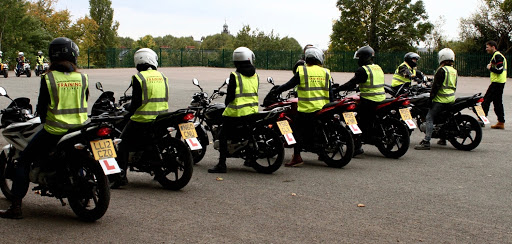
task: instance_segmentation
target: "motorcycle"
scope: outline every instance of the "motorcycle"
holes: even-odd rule
[[[355,104],[347,100],[341,100],[327,104],[315,114],[315,123],[312,127],[313,142],[308,143],[304,143],[302,150],[308,152],[312,152],[318,154],[319,158],[323,161],[330,167],[341,168],[347,165],[352,159],[354,151],[354,142],[351,134],[340,118],[345,112],[349,112],[355,108]],[[297,105],[298,101],[295,91],[290,91],[286,97],[282,99],[281,95],[274,92],[277,87],[274,82],[272,77],[268,77],[267,80],[273,87],[266,96],[262,105],[266,111],[285,106],[291,107],[291,109],[286,111],[284,116],[280,116],[280,120],[286,120],[292,125],[296,119],[297,113]]]
[[[229,129],[244,131],[250,133],[241,133],[233,138],[228,138],[228,157],[235,158],[241,158],[250,163],[248,165],[260,173],[270,174],[276,171],[281,167],[284,156],[284,147],[279,134],[278,134],[271,128],[274,121],[283,114],[284,108],[279,108],[274,110],[248,115],[254,123],[241,125],[236,128]],[[195,115],[194,118],[195,127],[198,134],[198,138],[205,151],[208,144],[207,130],[211,132],[214,143],[214,149],[219,150],[220,143],[219,136],[223,121],[222,115],[225,109],[225,104],[221,103],[213,103],[213,100],[226,94],[222,88],[229,83],[229,78],[217,89],[210,96],[200,87],[198,79],[193,78],[193,84],[199,87],[201,91],[194,94],[191,104],[188,108],[188,111],[193,111]],[[180,138],[180,134],[176,137]]]
[[[3,63],[0,63],[1,67],[0,71],[0,75],[3,75],[4,78],[8,78],[8,73],[9,65],[8,67],[8,62],[6,59],[5,63],[1,64]]]
[[[27,77],[31,77],[31,72],[30,63],[27,59],[25,62],[24,61],[20,67],[17,66],[14,71],[15,71],[15,73],[16,77],[20,77],[22,75],[26,75]]]
[[[49,68],[49,66],[48,62],[43,62],[43,64],[37,64],[34,71],[35,71],[36,76],[38,76],[47,72]]]
[[[92,117],[91,122],[77,128],[69,130],[67,134],[62,137],[47,161],[31,163],[29,177],[31,182],[38,185],[32,189],[41,196],[56,197],[65,206],[64,198],[67,198],[69,205],[78,218],[84,221],[94,221],[101,218],[107,211],[110,200],[109,182],[106,174],[114,174],[120,171],[115,160],[116,155],[114,146],[121,141],[108,138],[113,126],[110,122],[112,117]],[[2,134],[9,144],[4,147],[0,154],[0,188],[5,197],[11,201],[14,197],[12,193],[12,183],[18,158],[35,134],[43,128],[40,118],[33,115],[31,111],[32,107],[28,98],[21,97],[13,100],[7,108],[0,111],[2,116],[0,122],[3,129]],[[0,86],[0,95],[9,98],[4,88]]]
[[[438,138],[448,140],[456,149],[468,151],[475,149],[480,143],[482,139],[482,131],[480,123],[473,117],[466,114],[462,114],[462,110],[468,108],[480,117],[483,121],[487,121],[484,113],[479,103],[483,102],[483,98],[480,93],[470,96],[462,97],[458,97],[453,104],[447,105],[447,108],[438,115],[434,121],[434,128],[432,138]],[[429,93],[424,93],[410,98],[411,102],[414,106],[412,107],[411,114],[416,120],[421,132],[426,132],[426,118],[431,102]]]
[[[161,114],[152,122],[148,137],[149,142],[139,151],[129,153],[128,164],[130,171],[149,173],[151,175],[155,175],[155,179],[166,189],[173,190],[179,190],[186,186],[192,177],[193,171],[193,165],[192,156],[189,149],[185,143],[178,139],[174,138],[172,134],[176,132],[180,123],[187,123],[194,115],[183,110],[178,111]],[[91,115],[106,114],[117,116],[122,116],[122,118],[114,122],[116,130],[113,136],[119,138],[123,129],[130,119],[126,116],[128,113],[127,109],[130,105],[132,97],[126,94],[126,91],[117,104],[115,102],[114,93],[111,91],[104,91],[101,83],[97,82],[95,87],[103,93],[100,96],[95,102],[91,111]],[[113,188],[119,187],[118,183],[118,179],[111,179]]]

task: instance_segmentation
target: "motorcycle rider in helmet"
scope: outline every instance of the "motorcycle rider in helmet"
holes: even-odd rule
[[[23,69],[23,64],[25,61],[24,52],[18,52],[18,57],[16,59],[17,65],[17,69],[19,70]]]
[[[278,87],[274,92],[278,94],[297,86],[298,98],[298,111],[293,130],[296,137],[296,143],[294,147],[294,153],[290,162],[284,165],[288,167],[302,165],[303,161],[300,155],[304,144],[313,142],[313,138],[311,125],[314,124],[314,116],[317,111],[321,110],[323,106],[333,100],[331,84],[332,78],[328,69],[322,67],[324,60],[324,55],[323,51],[315,47],[310,47],[305,50],[305,65],[298,66],[294,76],[286,83]]]
[[[3,59],[2,61],[3,56],[3,52],[1,50],[0,52],[0,70],[3,70],[3,64],[2,66],[3,62],[2,63]]]
[[[303,50],[303,54],[301,58],[297,61],[292,70],[293,74],[295,74],[297,69],[297,67],[302,66],[304,66],[306,62],[305,59],[305,51],[309,48],[314,46],[312,44],[308,44],[304,46]]]
[[[0,210],[0,217],[16,219],[22,218],[21,203],[28,190],[29,184],[30,163],[38,160],[41,164],[41,172],[46,168],[54,167],[50,162],[45,162],[45,160],[61,138],[68,130],[84,124],[87,120],[88,76],[79,72],[77,68],[77,58],[79,54],[78,46],[70,39],[64,37],[60,37],[53,40],[49,45],[50,66],[48,72],[41,76],[41,81],[37,106],[36,111],[44,125],[43,129],[36,133],[25,149],[20,154],[15,170],[12,186],[12,192],[13,196],[12,205],[6,210]]]
[[[385,99],[384,80],[384,74],[382,69],[379,65],[372,63],[376,52],[369,46],[364,46],[357,50],[354,56],[358,61],[359,68],[357,69],[353,78],[336,89],[340,91],[353,89],[359,86],[360,94],[360,102],[358,106],[358,121],[363,134],[359,136],[354,137],[354,141],[355,147],[354,156],[363,153],[361,136],[365,137],[373,134],[370,130],[374,120],[375,120],[375,108]]]
[[[38,56],[36,57],[37,59],[37,64],[41,70],[42,70],[45,57],[44,58],[43,53],[42,51],[38,51]]]
[[[438,60],[440,65],[435,74],[430,95],[430,98],[432,102],[431,106],[426,117],[426,127],[425,138],[417,145],[414,148],[418,150],[430,150],[430,142],[433,131],[433,123],[437,115],[447,107],[447,106],[455,101],[455,94],[457,83],[457,70],[453,66],[455,58],[454,52],[449,48],[444,48],[438,52]],[[446,145],[446,140],[442,138],[438,141],[438,145]]]
[[[407,52],[404,57],[404,62],[398,66],[394,73],[391,86],[397,91],[402,90],[403,87],[409,87],[411,84],[411,80],[415,80],[418,84],[421,83],[424,77],[422,73],[417,70],[417,63],[420,57],[417,53],[411,52]]]
[[[248,133],[247,131],[233,130],[241,124],[251,124],[252,122],[249,115],[251,115],[258,112],[258,104],[259,76],[256,72],[254,64],[255,56],[253,52],[248,48],[244,47],[237,47],[233,53],[233,61],[237,71],[230,73],[226,96],[225,100],[226,108],[223,113],[223,122],[221,130],[219,133],[219,162],[212,168],[208,169],[208,173],[227,173],[226,161],[227,155],[227,139],[237,134],[244,133]],[[244,166],[251,166],[252,162],[248,161],[244,162]]]
[[[120,137],[123,142],[119,146],[119,158],[118,162],[122,172],[116,176],[121,177],[114,180],[112,188],[117,188],[128,184],[127,174],[128,156],[130,151],[138,151],[149,143],[148,131],[152,123],[159,114],[166,113],[169,107],[168,102],[169,98],[168,79],[163,73],[157,71],[158,65],[158,56],[154,51],[148,48],[143,48],[136,51],[134,55],[134,63],[138,72],[131,77],[132,95],[131,105],[128,110],[130,114],[126,115],[131,119],[124,128]]]

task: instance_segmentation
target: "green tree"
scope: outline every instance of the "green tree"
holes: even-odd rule
[[[366,45],[370,45],[377,51],[396,51],[413,50],[414,46],[425,40],[425,36],[432,31],[433,26],[428,20],[428,16],[425,11],[424,5],[422,0],[411,3],[411,0],[338,0],[336,5],[341,13],[340,19],[333,24],[333,31],[330,37],[331,41],[329,49],[345,51],[350,50],[355,50],[359,47]]]
[[[234,44],[233,46],[234,39],[233,35],[222,33],[220,34],[211,35],[206,37],[205,37],[201,44],[201,49],[209,50],[222,49],[234,49]]]
[[[460,23],[461,30],[460,35],[460,39],[468,45],[469,50],[484,52],[484,43],[489,40],[493,40],[497,41],[499,50],[503,50],[506,53],[510,53],[512,49],[512,0],[481,0],[481,8],[469,18],[462,19]]]
[[[135,42],[132,38],[128,37],[118,37],[117,43],[119,44],[118,47],[121,48],[128,48],[132,47],[133,43]]]
[[[132,44],[132,48],[136,50],[142,48],[148,48],[153,49],[157,48],[157,45],[154,39],[151,35],[147,35],[143,37],[142,37],[138,40]]]
[[[266,50],[281,51],[300,50],[301,48],[299,43],[293,38],[285,37],[286,38],[281,38],[272,31],[268,34],[266,34],[262,31],[257,30],[251,30],[250,26],[246,25],[237,33],[237,35],[234,40],[234,48],[238,47],[243,46],[247,47],[253,50]]]
[[[98,27],[97,33],[96,37],[95,48],[99,52],[95,52],[94,59],[96,65],[104,67],[107,61],[105,53],[108,48],[112,48],[117,46],[117,30],[119,26],[118,22],[113,20],[114,11],[111,6],[112,4],[110,0],[89,0],[90,8],[90,15],[93,20],[97,23]]]

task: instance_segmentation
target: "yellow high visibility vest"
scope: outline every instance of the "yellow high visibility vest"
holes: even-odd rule
[[[296,69],[299,73],[300,78],[300,82],[297,87],[298,101],[297,107],[299,112],[309,113],[317,111],[321,109],[326,104],[330,102],[329,97],[329,84],[331,77],[330,72],[328,69],[315,65],[310,66],[306,65],[304,66],[300,66]]]
[[[399,65],[395,71],[394,76],[393,74],[392,82],[391,86],[394,87],[405,84],[406,83],[411,83],[411,79],[403,76],[399,72],[400,67],[404,66],[405,65],[411,72],[412,77],[415,77],[416,75],[416,69],[411,68],[407,62],[404,62],[400,65]]]
[[[366,83],[359,84],[360,94],[361,97],[372,101],[379,102],[383,101],[385,99],[385,95],[384,84],[385,84],[383,71],[380,66],[375,64],[363,66],[366,72],[368,77]]]
[[[497,55],[501,55],[503,58],[503,67],[504,69],[502,73],[500,74],[496,74],[498,73],[491,72],[490,75],[491,82],[501,83],[505,83],[507,79],[507,61],[504,55],[502,54],[498,51],[496,51],[493,55],[491,61],[494,60],[495,56]]]
[[[164,113],[168,112],[168,79],[161,72],[154,70],[146,70],[138,73],[134,76],[136,80],[132,80],[132,82],[139,82],[142,90],[142,104],[135,112],[130,118],[131,120],[142,123],[146,123],[154,121],[158,115]]]
[[[453,103],[455,100],[455,94],[457,83],[457,70],[456,70],[451,66],[443,66],[442,68],[445,72],[445,78],[443,82],[443,84],[441,88],[438,92],[433,100],[434,102],[443,103]]]
[[[44,75],[49,93],[51,101],[48,107],[44,129],[51,134],[60,135],[65,134],[68,130],[84,124],[88,120],[87,110],[86,92],[88,88],[88,76],[77,72],[65,73],[56,71],[52,71]]]
[[[244,76],[237,72],[231,72],[235,76],[236,86],[235,95],[235,99],[229,103],[223,113],[223,116],[232,117],[240,117],[250,115],[258,112],[258,103],[259,77],[257,73],[252,76]]]

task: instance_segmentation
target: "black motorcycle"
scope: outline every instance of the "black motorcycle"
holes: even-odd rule
[[[161,114],[152,122],[151,128],[148,132],[149,141],[143,149],[129,154],[128,165],[130,171],[145,172],[155,176],[155,178],[165,189],[174,190],[178,190],[186,186],[189,182],[193,173],[193,163],[190,151],[186,144],[182,141],[173,137],[172,135],[182,123],[187,123],[191,118],[192,114],[182,110]],[[115,121],[116,132],[112,135],[119,137],[125,125],[129,122],[129,118],[125,115],[129,113],[126,109],[130,106],[131,96],[126,95],[126,91],[116,104],[113,91],[104,91],[102,85],[98,82],[95,87],[103,92],[93,105],[91,112],[92,115],[104,114],[115,115],[122,115],[122,119]],[[119,181],[111,178],[113,188],[117,188]]]
[[[281,167],[284,156],[284,146],[279,134],[270,128],[272,125],[285,109],[279,108],[272,111],[261,112],[251,115],[252,124],[242,125],[236,128],[230,128],[230,129],[249,132],[250,133],[241,133],[235,138],[228,138],[228,157],[237,158],[241,158],[250,163],[249,166],[261,173],[273,173]],[[193,84],[199,87],[201,91],[194,94],[191,104],[188,108],[188,111],[193,111],[194,115],[196,130],[198,134],[198,138],[205,151],[208,144],[208,137],[206,131],[210,131],[213,137],[214,145],[215,150],[219,150],[219,133],[223,123],[222,115],[225,109],[225,104],[221,103],[212,103],[214,99],[227,94],[220,90],[230,81],[228,79],[208,97],[208,94],[200,87],[198,79],[193,79]]]
[[[56,197],[65,206],[64,198],[67,198],[70,206],[75,214],[83,221],[94,221],[102,217],[107,210],[110,200],[109,182],[105,173],[115,173],[116,166],[114,145],[120,142],[120,140],[110,140],[110,134],[114,126],[109,122],[117,118],[108,116],[91,117],[91,122],[67,132],[58,143],[48,160],[44,162],[32,162],[29,177],[31,182],[38,184],[33,190],[41,196]],[[40,118],[32,114],[32,107],[28,98],[17,98],[5,109],[1,111],[2,116],[1,121],[2,134],[9,144],[3,150],[0,154],[0,188],[6,198],[12,200],[12,180],[14,176],[17,160],[24,149],[37,132],[43,128]],[[4,88],[0,87],[0,95],[8,97]]]

